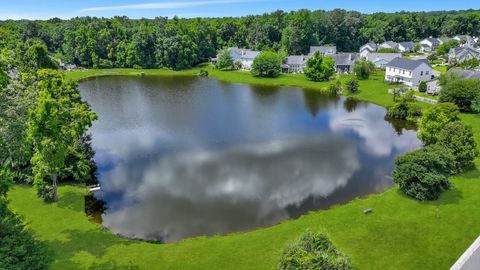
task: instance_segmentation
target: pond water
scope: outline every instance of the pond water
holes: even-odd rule
[[[87,80],[80,84],[82,97],[89,102],[100,118],[91,129],[102,190],[94,195],[105,202],[107,210],[102,214],[103,225],[115,233],[128,237],[165,242],[173,242],[189,237],[247,231],[276,224],[287,219],[294,218],[313,210],[328,208],[334,204],[345,203],[354,198],[384,191],[393,184],[389,176],[396,156],[420,146],[415,129],[403,122],[385,121],[385,108],[341,97],[334,97],[303,89],[284,87],[271,87],[226,83],[214,79],[182,76],[162,77],[104,77]]]

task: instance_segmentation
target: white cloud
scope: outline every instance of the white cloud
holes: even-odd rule
[[[174,2],[167,2],[147,3],[127,5],[107,6],[96,7],[86,8],[78,10],[78,12],[89,12],[108,11],[131,10],[140,10],[163,9],[176,9],[197,7],[202,6],[224,4],[229,4],[251,2],[259,2],[252,0],[209,0],[205,1],[196,1]]]

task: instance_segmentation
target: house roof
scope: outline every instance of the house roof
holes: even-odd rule
[[[296,55],[292,56],[288,56],[284,62],[284,64],[291,65],[301,65],[305,64],[308,59],[308,56],[300,55]]]
[[[358,58],[358,54],[356,53],[339,53],[331,56],[334,58],[336,66],[337,65],[352,65]]]
[[[251,60],[255,59],[260,53],[260,51],[244,50],[242,51],[242,55],[241,57],[242,59]]]
[[[414,49],[412,48],[416,45],[414,44],[416,43],[409,41],[405,42],[400,42],[399,45],[400,45],[407,49]]]
[[[428,60],[424,59],[420,60],[415,60],[400,58],[395,58],[386,65],[389,67],[394,67],[403,69],[408,70],[413,70],[425,63],[426,64],[431,68],[430,63],[429,65]]]
[[[397,48],[398,44],[398,43],[391,41],[386,41],[379,45],[380,46],[387,45],[392,48]]]
[[[451,38],[445,37],[441,37],[437,39],[443,43],[447,42],[451,40]]]
[[[310,54],[312,54],[316,52],[316,51],[320,51],[322,53],[327,53],[329,51],[333,52],[331,53],[336,53],[336,50],[337,52],[336,46],[311,46],[310,49]]]
[[[399,53],[369,53],[366,58],[370,61],[375,62],[382,60],[389,62],[396,58],[401,57],[401,54]]]
[[[367,48],[368,47],[369,47],[374,50],[377,50],[378,46],[376,43],[375,43],[369,42],[371,43],[368,43],[364,45],[361,48],[360,46],[360,51],[362,51],[362,50]]]
[[[475,55],[477,55],[477,57],[480,57],[480,51],[470,47],[455,47],[457,48],[452,48],[449,53],[452,55],[456,56],[456,57],[460,56],[469,52]]]
[[[452,68],[446,72],[449,74],[455,73],[461,76],[461,78],[466,79],[480,79],[480,71],[467,70],[463,69],[456,68]]]

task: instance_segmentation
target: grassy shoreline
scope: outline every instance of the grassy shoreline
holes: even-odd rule
[[[56,204],[44,204],[29,186],[15,186],[9,193],[10,207],[25,217],[29,227],[39,239],[44,240],[57,255],[52,269],[118,269],[130,267],[134,269],[274,269],[285,245],[309,228],[326,232],[337,247],[350,257],[357,269],[448,269],[480,233],[480,215],[476,215],[480,209],[480,171],[477,169],[451,178],[455,188],[443,194],[439,200],[434,202],[418,202],[404,196],[395,188],[325,210],[312,212],[297,219],[285,221],[278,225],[249,232],[213,237],[201,237],[185,240],[178,243],[160,245],[124,239],[118,237],[87,220],[84,213],[84,188],[64,185],[60,187],[60,202]],[[253,78],[249,73],[239,71],[225,72],[209,69],[210,77],[229,82],[301,87],[322,90],[330,84],[309,82],[301,75],[284,75],[276,79]],[[360,81],[361,92],[355,98],[384,106],[392,104],[394,99],[387,92],[389,86],[383,82],[383,73],[374,75],[369,81]],[[115,69],[117,70],[94,70],[67,73],[66,77],[75,81],[95,76],[128,75],[138,75],[143,72],[147,75],[197,75],[200,69],[184,71]],[[462,120],[473,127],[477,142],[480,142],[480,115],[462,114]],[[370,215],[363,215],[362,210],[373,207],[375,212]],[[347,81],[350,75],[341,75],[340,80]],[[480,168],[480,159],[475,164]]]

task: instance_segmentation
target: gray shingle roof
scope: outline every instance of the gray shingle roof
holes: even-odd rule
[[[415,69],[422,64],[425,63],[429,66],[431,67],[427,60],[415,60],[400,58],[395,58],[386,65],[388,67],[392,67],[399,68],[407,70],[413,70]]]
[[[461,69],[457,68],[453,68],[449,70],[448,69],[447,74],[450,74],[455,73],[461,76],[461,78],[466,79],[480,79],[480,71],[476,71]]]
[[[337,65],[353,65],[353,64],[358,58],[358,54],[354,53],[339,53],[331,56],[334,58],[336,66]]]
[[[367,60],[374,62],[376,62],[380,60],[384,60],[388,62],[389,62],[396,58],[401,57],[401,54],[399,53],[369,53],[367,56]]]
[[[336,46],[311,46],[310,49],[310,54],[314,54],[316,51],[320,51],[322,53],[326,53],[330,51],[330,53],[334,54],[337,51]]]
[[[284,63],[288,65],[301,65],[305,64],[308,58],[307,56],[301,55],[297,55],[293,56],[288,56],[285,61]]]
[[[385,45],[387,45],[392,48],[396,49],[398,45],[398,43],[391,41],[386,41],[381,44],[380,45],[380,46]]]
[[[405,42],[400,42],[399,45],[402,45],[404,48],[409,49],[414,49],[412,48],[416,45],[414,44],[416,43],[409,41]]]

